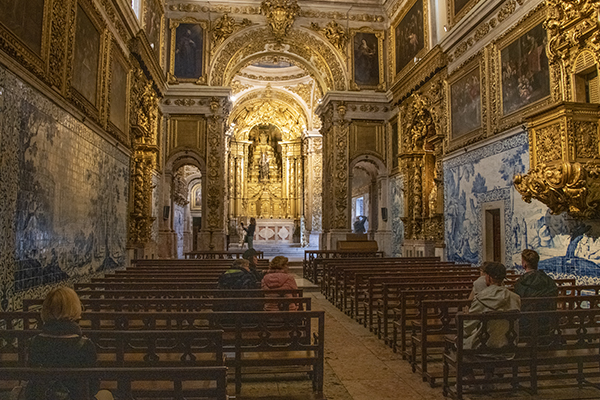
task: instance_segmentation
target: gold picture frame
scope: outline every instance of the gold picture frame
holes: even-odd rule
[[[209,51],[208,35],[209,31],[209,22],[205,20],[198,20],[194,18],[185,18],[177,20],[171,20],[170,25],[170,46],[169,69],[169,83],[193,83],[201,85],[207,84],[207,74]],[[182,33],[185,28],[185,37],[178,42],[178,38],[177,34],[178,30]],[[198,49],[197,42],[202,42],[202,48]],[[181,54],[184,49],[187,54]]]
[[[552,102],[554,81],[545,51],[545,44],[548,38],[548,34],[543,27],[545,16],[544,7],[524,19],[492,44],[489,76],[495,76],[490,88],[491,102],[495,105],[492,117],[492,126],[495,132],[499,132],[523,123],[525,116],[536,109],[543,108]],[[512,72],[511,61],[516,60],[526,60],[525,67],[520,63],[517,72]],[[528,54],[513,54],[531,48]],[[543,72],[545,81],[539,77]],[[530,88],[524,88],[529,84]]]
[[[447,10],[448,10],[447,15],[448,19],[449,27],[450,28],[456,25],[474,6],[478,4],[482,0],[449,0]],[[456,10],[457,1],[460,1],[464,3],[460,9]]]
[[[429,3],[425,0],[415,0],[405,5],[392,24],[390,39],[390,45],[392,50],[391,69],[391,74],[394,82],[398,80],[409,71],[414,64],[412,60],[422,58],[429,50],[429,20],[428,15],[429,9]],[[406,52],[401,52],[399,46],[405,47],[405,42],[399,40],[402,35],[408,40],[407,48],[409,47],[414,51]]]
[[[162,39],[164,28],[164,22],[165,18],[161,0],[144,0],[142,6],[143,24],[143,28],[145,32],[148,43],[159,64],[162,63],[162,58],[164,42]]]
[[[106,103],[105,99],[105,85],[106,73],[105,68],[109,37],[106,25],[100,13],[89,0],[79,0],[73,3],[73,13],[76,17],[70,32],[67,87],[68,98],[88,116],[102,126]],[[89,75],[85,70],[96,71],[96,81],[94,86],[87,86]],[[93,37],[77,38],[78,31],[93,35],[92,29],[96,30],[98,35],[97,40]],[[82,15],[78,12],[84,12],[86,19],[84,23],[81,19]],[[97,41],[97,54],[93,54],[96,42]],[[98,57],[97,62],[93,62],[96,55]],[[82,25],[77,26],[78,22]],[[88,57],[92,57],[91,61]]]
[[[109,74],[106,81],[107,114],[106,112],[107,131],[122,142],[124,144],[129,145],[129,119],[130,103],[131,65],[127,58],[123,53],[116,41],[112,41],[106,69]],[[120,83],[124,89],[120,94],[124,97],[119,96],[114,91],[120,87]],[[113,112],[115,106],[123,111],[124,115]],[[125,76],[118,76],[122,72]],[[119,118],[123,118],[122,122]]]
[[[191,190],[191,205],[190,209],[193,211],[201,211],[202,209],[202,183],[200,182],[194,185]]]
[[[11,29],[0,22],[0,49],[14,58],[24,67],[41,79],[49,81],[49,57],[50,51],[51,29],[54,2],[59,0],[41,0],[43,4],[41,27],[40,53],[38,53],[27,44],[26,40],[11,30]],[[27,12],[32,12],[29,8]]]
[[[448,116],[447,133],[449,140],[449,149],[455,149],[475,142],[485,138],[487,131],[487,78],[483,51],[474,56],[451,74],[447,80],[446,86],[447,94],[446,111]]]
[[[350,42],[351,56],[350,61],[351,65],[352,77],[350,85],[353,90],[368,89],[374,89],[378,91],[386,91],[384,67],[384,53],[383,42],[385,33],[381,30],[375,30],[368,27],[361,27],[360,29],[350,29]],[[378,70],[373,74],[374,66]],[[356,76],[361,74],[363,76]]]

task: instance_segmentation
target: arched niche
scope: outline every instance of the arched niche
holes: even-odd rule
[[[290,30],[281,44],[276,43],[268,27],[256,27],[242,30],[228,38],[216,51],[211,64],[209,81],[211,86],[225,86],[230,84],[236,74],[251,61],[269,54],[282,54],[304,67],[318,83],[323,93],[331,90],[344,91],[348,88],[348,72],[345,66],[345,62],[332,45],[310,30],[302,28]]]

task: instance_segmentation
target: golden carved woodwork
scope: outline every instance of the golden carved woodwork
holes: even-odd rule
[[[293,24],[300,11],[300,8],[297,3],[297,0],[264,0],[261,4],[261,13],[266,16],[270,28],[273,35],[277,41],[281,42],[284,36],[286,35]]]
[[[336,21],[332,20],[326,26],[322,28],[319,24],[315,22],[311,23],[310,28],[324,36],[333,46],[343,54],[345,54],[348,40],[348,35],[345,29],[340,25]]]
[[[400,118],[410,122],[405,126],[401,126],[400,139],[401,144],[399,169],[403,175],[405,195],[405,207],[403,220],[405,231],[405,240],[427,240],[442,241],[444,237],[443,215],[440,209],[443,202],[443,180],[441,164],[444,152],[444,135],[439,133],[440,122],[436,111],[444,108],[440,104],[444,98],[433,91],[424,90],[424,93],[414,93],[401,108]]]
[[[132,201],[132,210],[129,216],[129,228],[128,237],[129,245],[140,245],[151,241],[152,227],[155,218],[152,217],[152,192],[153,188],[152,181],[153,156],[152,151],[137,150],[132,158],[132,172],[131,179]]]
[[[600,183],[600,150],[598,146],[598,123],[600,108],[598,104],[562,102],[531,114],[528,118],[529,132],[531,169],[525,176],[517,175],[514,179],[515,186],[526,202],[536,199],[547,205],[554,214],[565,212],[576,218],[590,218],[599,215]]]
[[[215,21],[212,26],[211,31],[212,36],[211,51],[214,54],[215,49],[234,33],[244,28],[252,25],[251,21],[245,18],[241,22],[237,22],[234,18],[225,13],[225,14]]]
[[[298,64],[306,66],[322,91],[333,90],[346,90],[346,83],[347,71],[337,52],[317,35],[308,30],[301,30],[291,29],[280,44],[275,44],[268,28],[262,27],[251,27],[241,32],[234,34],[228,41],[227,46],[221,46],[216,53],[211,66],[210,79],[210,85],[215,86],[227,85],[243,67],[265,56],[265,49],[273,54],[284,50]]]

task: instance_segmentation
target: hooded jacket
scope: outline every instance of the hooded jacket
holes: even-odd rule
[[[534,270],[527,272],[519,278],[515,285],[514,290],[520,297],[556,297],[558,294],[558,290],[556,282],[543,271],[539,270]]]
[[[501,311],[520,310],[521,300],[519,296],[503,286],[499,286],[492,284],[475,296],[468,313],[479,313]],[[498,348],[508,345],[506,334],[509,329],[509,325],[508,321],[502,320],[494,320],[488,322],[488,332],[491,336],[487,341],[487,347]],[[480,344],[479,336],[481,329],[481,322],[474,320],[464,322],[464,342],[463,347],[467,349],[477,348]]]
[[[260,288],[260,284],[255,275],[250,271],[243,269],[237,269],[231,268],[226,271],[219,277],[218,284],[218,289],[256,289]]]
[[[290,274],[278,271],[276,272],[267,272],[263,278],[261,284],[263,290],[288,290],[297,289],[297,285],[293,276]],[[265,311],[278,311],[279,307],[276,303],[266,302],[264,308]],[[290,304],[289,311],[296,311],[299,307],[295,304]],[[265,297],[281,297],[277,294],[265,293]],[[295,297],[291,294],[287,294],[283,297]]]

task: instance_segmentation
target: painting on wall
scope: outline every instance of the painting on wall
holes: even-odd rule
[[[529,165],[529,141],[527,133],[523,132],[453,158],[444,162],[445,218],[445,234],[448,260],[480,264],[484,261],[483,224],[484,210],[488,204],[500,204],[504,217],[503,224],[505,234],[503,238],[505,250],[503,261],[508,268],[518,268],[521,263],[521,251],[527,248],[537,251],[540,256],[539,268],[558,277],[575,277],[579,283],[600,283],[600,239],[589,235],[591,228],[588,224],[568,218],[564,215],[552,215],[546,205],[535,200],[530,203],[524,202],[512,183],[515,174],[524,174]]]
[[[35,53],[40,57],[42,52],[42,44],[45,0],[28,0],[25,8],[22,0],[0,0],[0,22],[24,43]]]
[[[123,133],[126,133],[127,127],[127,123],[128,109],[127,105],[128,81],[128,71],[118,56],[113,56],[111,64],[111,74],[110,97],[110,110],[109,119],[112,124]]]
[[[82,7],[78,4],[77,8],[75,34],[75,43],[72,85],[85,99],[95,106],[97,105],[98,82],[99,73],[100,47],[101,38],[99,31]]]
[[[450,85],[451,107],[451,119],[452,139],[458,138],[480,128],[482,124],[481,119],[481,83],[480,70],[479,67],[471,70]]]
[[[200,183],[195,185],[192,189],[191,194],[191,201],[192,199],[191,209],[196,211],[200,211],[202,208],[202,186]]]
[[[527,105],[542,99],[550,95],[550,81],[548,60],[545,49],[547,35],[542,23],[540,23],[501,50],[501,79],[503,115],[509,114],[518,110]]]
[[[189,23],[173,22],[171,32],[171,73],[178,81],[192,81],[196,82],[202,78],[204,71],[204,64],[205,60],[204,53],[205,36],[206,30],[202,23]]]
[[[353,31],[352,49],[353,71],[353,79],[358,88],[373,89],[379,88],[383,81],[383,48],[383,32],[379,32],[363,29],[359,31]]]
[[[162,18],[163,12],[162,13],[160,2],[156,0],[145,0],[144,26],[149,43],[157,58],[160,59],[162,22]]]
[[[395,75],[399,74],[417,55],[421,50],[425,48],[425,39],[424,16],[423,0],[417,0],[409,10],[395,27],[394,32],[395,66]]]

